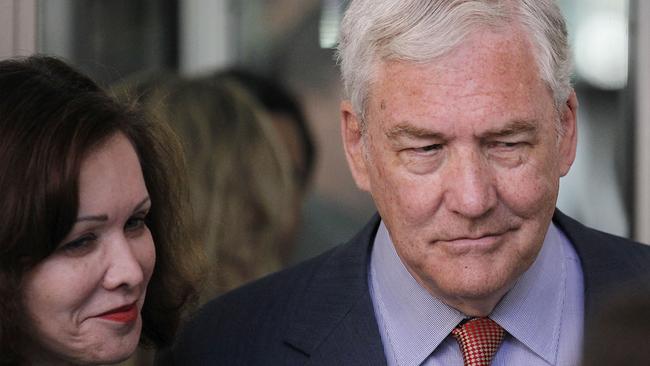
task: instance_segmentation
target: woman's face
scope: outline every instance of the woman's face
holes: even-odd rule
[[[30,328],[35,350],[34,357],[46,364],[71,363],[89,364],[118,362],[128,357],[135,349],[139,341],[142,323],[140,312],[144,302],[147,285],[154,267],[155,249],[151,234],[144,221],[151,205],[136,152],[128,139],[122,134],[116,134],[92,152],[83,160],[80,171],[78,216],[73,227],[56,251],[26,274],[23,293],[27,313],[31,321]]]

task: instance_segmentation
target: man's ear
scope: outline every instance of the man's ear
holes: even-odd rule
[[[577,143],[577,121],[578,103],[577,96],[574,90],[572,90],[560,115],[562,125],[565,133],[561,137],[559,149],[560,157],[560,168],[561,176],[565,176],[569,171],[575,159]]]
[[[369,191],[369,184],[368,173],[365,156],[361,126],[361,122],[357,117],[349,101],[343,101],[340,106],[341,120],[341,134],[346,157],[350,169],[357,186],[362,190]]]

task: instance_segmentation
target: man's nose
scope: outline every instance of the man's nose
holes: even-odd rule
[[[123,287],[129,289],[138,286],[143,282],[144,278],[143,268],[136,255],[128,239],[122,234],[118,235],[114,235],[107,243],[108,247],[106,251],[106,261],[108,265],[103,282],[103,286],[108,290],[114,290]]]
[[[457,155],[450,163],[445,177],[444,178],[446,182],[445,203],[448,209],[467,218],[478,218],[486,214],[496,206],[497,202],[497,195],[494,178],[487,160],[480,152],[472,151],[467,151]]]

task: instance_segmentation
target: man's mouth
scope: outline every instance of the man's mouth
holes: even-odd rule
[[[448,251],[454,254],[465,254],[471,252],[483,253],[492,251],[497,248],[505,235],[513,229],[509,229],[507,230],[502,230],[473,235],[468,235],[450,236],[449,239],[435,241],[435,245],[442,245]]]

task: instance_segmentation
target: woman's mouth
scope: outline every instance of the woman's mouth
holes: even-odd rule
[[[123,323],[129,323],[137,319],[139,313],[138,304],[134,302],[134,303],[120,307],[99,315],[100,318],[116,322]]]

